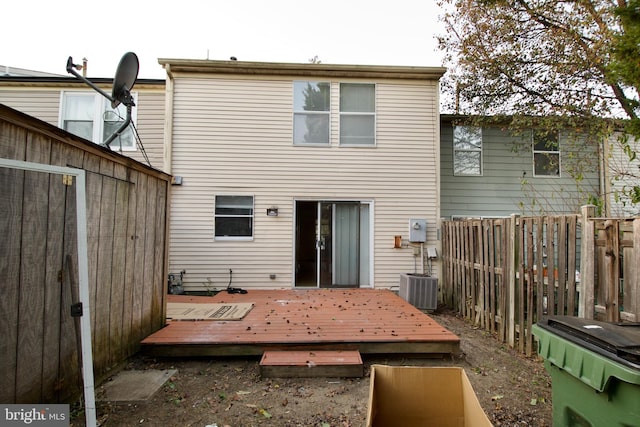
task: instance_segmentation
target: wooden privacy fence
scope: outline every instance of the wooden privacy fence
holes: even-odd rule
[[[588,218],[585,222],[584,238],[583,246],[591,249],[583,259],[584,317],[589,318],[594,317],[603,320],[615,322],[621,321],[640,322],[640,218],[609,219],[605,218]]]
[[[164,325],[167,267],[167,207],[169,198],[170,176],[4,106],[0,104],[0,158],[43,165],[85,170],[88,274],[94,374],[100,378],[139,349],[141,340]],[[47,403],[68,402],[78,397],[82,389],[77,321],[71,316],[71,305],[78,301],[78,246],[76,238],[76,181],[69,176],[0,167],[0,260],[0,360],[0,403]]]
[[[534,351],[534,338],[530,332],[533,324],[546,315],[565,315],[616,321],[640,321],[640,287],[636,268],[640,268],[640,219],[593,219],[594,207],[583,207],[581,215],[526,217],[514,215],[508,218],[447,221],[442,222],[442,296],[445,303],[455,308],[459,313],[479,326],[495,334],[502,341],[528,355]]]

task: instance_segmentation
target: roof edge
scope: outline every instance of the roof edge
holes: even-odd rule
[[[0,85],[5,85],[9,86],[13,85],[20,86],[76,86],[74,85],[89,87],[86,83],[79,79],[65,76],[61,77],[21,76],[4,76],[0,75]],[[165,86],[167,80],[163,79],[150,79],[143,78],[139,79],[136,79],[135,86]],[[88,78],[93,83],[99,85],[112,85],[114,78]]]
[[[441,67],[401,66],[366,65],[328,64],[264,62],[204,60],[194,59],[181,59],[159,58],[158,62],[166,69],[169,74],[178,72],[191,73],[260,75],[316,76],[347,77],[363,77],[426,80],[440,79],[448,69]]]

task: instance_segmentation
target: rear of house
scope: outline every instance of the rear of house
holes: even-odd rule
[[[175,177],[171,204],[170,268],[173,273],[184,271],[184,288],[188,291],[215,291],[231,286],[247,288],[396,287],[401,273],[428,272],[427,248],[438,246],[436,229],[439,214],[439,128],[438,83],[444,68],[265,63],[230,61],[159,59],[167,71],[167,102],[166,170]],[[409,243],[409,234],[426,230],[421,242]]]

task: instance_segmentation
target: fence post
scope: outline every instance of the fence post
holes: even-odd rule
[[[620,262],[619,258],[620,254],[620,248],[619,221],[615,220],[607,220],[604,224],[605,228],[604,231],[606,243],[605,245],[604,268],[603,275],[605,279],[605,294],[606,320],[610,322],[615,322],[619,321],[619,305],[618,301],[620,277]]]
[[[594,281],[595,267],[594,263],[595,243],[595,223],[592,219],[595,215],[595,206],[591,205],[586,205],[581,207],[582,219],[581,254],[580,271],[580,287],[578,313],[579,318],[593,319],[594,313]]]
[[[633,267],[628,270],[632,273],[630,278],[625,278],[625,285],[628,290],[626,294],[624,303],[625,311],[634,314],[629,320],[636,322],[640,322],[640,278],[638,272],[640,272],[640,219],[637,218],[633,220],[633,242],[632,261]],[[628,295],[629,301],[625,300]]]
[[[504,279],[508,282],[508,318],[506,319],[507,335],[507,343],[512,349],[515,345],[515,317],[516,275],[518,271],[517,266],[518,251],[517,226],[516,224],[519,220],[519,215],[512,213],[510,222],[509,237],[508,259],[509,265],[509,277]]]

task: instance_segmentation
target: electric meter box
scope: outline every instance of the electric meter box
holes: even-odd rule
[[[426,242],[427,230],[427,223],[426,219],[409,219],[409,241],[415,243],[422,243]]]

